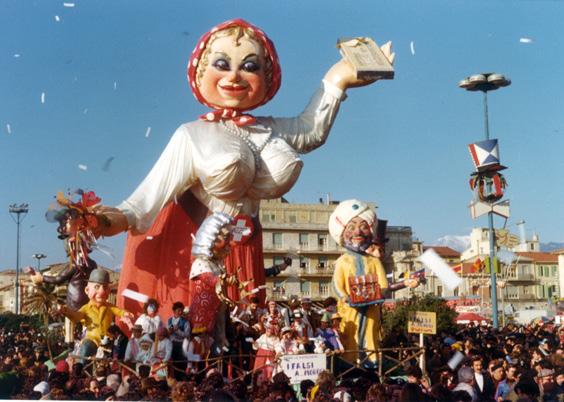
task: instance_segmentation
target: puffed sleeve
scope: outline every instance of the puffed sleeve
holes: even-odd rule
[[[343,91],[327,81],[323,80],[321,88],[316,92],[305,109],[298,117],[292,118],[270,118],[266,123],[272,128],[273,132],[282,138],[299,153],[307,153],[321,146],[326,140],[341,103],[345,96]]]
[[[148,230],[159,212],[163,209],[166,204],[195,183],[197,179],[194,172],[192,154],[191,150],[192,146],[188,130],[185,126],[181,126],[176,131],[156,163],[147,176],[130,197],[117,206],[126,216],[130,227],[138,232],[144,232]]]

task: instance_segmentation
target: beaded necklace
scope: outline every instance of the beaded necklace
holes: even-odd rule
[[[251,139],[249,131],[239,126],[233,127],[226,123],[225,121],[221,120],[220,122],[225,128],[229,132],[235,136],[241,139],[249,148],[253,154],[255,162],[255,169],[259,170],[262,164],[261,156],[260,155],[262,151],[271,139],[271,133],[268,134],[268,138],[265,140],[261,146],[257,146]]]

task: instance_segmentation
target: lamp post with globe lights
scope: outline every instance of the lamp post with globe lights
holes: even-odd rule
[[[41,259],[48,257],[44,254],[40,253],[35,253],[37,254],[33,254],[32,257],[33,258],[37,260],[37,272],[40,272],[40,263]]]
[[[23,203],[19,205],[15,204],[9,205],[9,212],[17,227],[16,267],[15,292],[15,314],[19,314],[20,310],[19,301],[19,297],[20,285],[19,281],[20,259],[20,225],[23,220],[29,211],[28,204]]]
[[[485,137],[486,141],[490,141],[488,106],[488,99],[487,97],[488,91],[496,90],[500,88],[509,86],[512,82],[501,74],[493,73],[484,73],[470,76],[459,82],[458,86],[469,91],[481,91],[484,95],[484,121]],[[490,208],[488,215],[489,258],[489,267],[491,279],[491,294],[493,327],[498,329],[497,291],[496,274],[494,266],[495,250],[495,244],[493,222],[493,202],[489,199]],[[492,181],[487,179],[486,184],[487,187],[486,192],[491,193]],[[501,199],[502,195],[496,199]]]

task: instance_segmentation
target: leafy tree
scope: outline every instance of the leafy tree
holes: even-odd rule
[[[436,312],[437,316],[437,333],[446,332],[452,332],[456,330],[455,320],[457,313],[449,307],[444,299],[431,294],[427,294],[421,297],[413,295],[409,300],[397,303],[394,309],[384,310],[383,321],[384,334],[388,342],[384,341],[384,343],[394,343],[392,338],[395,338],[399,334],[403,334],[407,333],[408,313],[414,311]]]

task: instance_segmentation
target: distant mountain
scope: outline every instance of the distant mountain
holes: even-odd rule
[[[540,246],[541,251],[546,252],[548,252],[560,249],[564,249],[564,243],[562,242],[551,242],[547,243],[541,243]]]
[[[446,246],[451,248],[459,252],[462,252],[469,248],[470,244],[470,235],[465,236],[451,235],[446,235],[436,240],[433,244],[428,245],[442,246]]]

